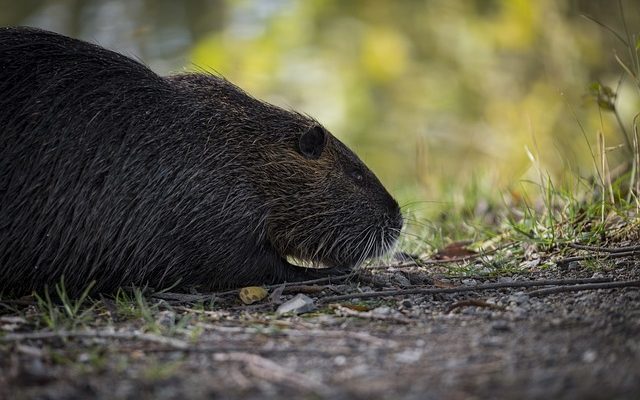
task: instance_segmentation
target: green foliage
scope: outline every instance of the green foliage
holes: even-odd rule
[[[116,293],[115,300],[117,311],[119,316],[129,319],[141,319],[151,326],[155,326],[154,314],[157,312],[157,308],[150,306],[143,295],[143,291],[139,288],[133,288],[131,291],[120,288]]]
[[[140,288],[133,288],[131,292],[120,289],[116,292],[115,298],[116,308],[119,316],[128,319],[137,319],[142,321],[144,325],[144,330],[148,332],[172,336],[187,326],[191,319],[190,315],[186,314],[174,321],[162,324],[158,322],[159,308],[159,303],[152,303],[151,305]]]
[[[234,19],[196,43],[191,55],[196,66],[216,70],[262,97],[287,105],[291,104],[315,116],[358,151],[403,202],[418,198],[441,198],[443,186],[451,185],[464,186],[476,175],[492,175],[494,188],[504,189],[522,177],[530,179],[532,172],[523,148],[535,141],[543,149],[541,161],[554,179],[569,174],[582,175],[591,162],[588,146],[576,126],[568,105],[579,104],[594,68],[606,70],[597,86],[590,89],[596,100],[574,110],[592,142],[600,130],[609,143],[615,141],[617,118],[626,118],[638,108],[640,97],[627,91],[627,81],[621,82],[615,91],[611,87],[618,81],[609,52],[612,44],[609,33],[578,17],[583,12],[599,15],[608,11],[590,4],[579,10],[567,2],[496,1],[492,2],[379,2],[362,6],[337,2],[308,1],[272,7],[266,15],[252,21],[252,8],[245,2],[228,2],[229,15],[247,17]],[[615,114],[602,114],[589,104],[599,105]],[[602,16],[621,25],[617,13]],[[626,156],[619,151],[609,156],[619,159]],[[629,20],[637,30],[640,20]],[[257,26],[246,27],[249,20]]]

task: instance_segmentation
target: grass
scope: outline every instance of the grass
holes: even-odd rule
[[[94,283],[90,283],[80,295],[76,298],[71,298],[66,290],[64,282],[64,277],[62,277],[59,283],[55,284],[56,302],[52,298],[47,287],[42,295],[34,293],[37,303],[37,308],[41,317],[40,323],[52,330],[73,329],[81,325],[88,323],[93,317],[93,312],[97,304],[88,296]]]
[[[637,237],[640,211],[640,167],[639,130],[640,112],[630,121],[632,129],[628,132],[618,110],[618,95],[623,79],[631,80],[640,95],[640,38],[630,34],[624,22],[624,34],[598,21],[594,22],[613,33],[624,46],[627,54],[626,63],[619,55],[615,56],[621,70],[621,78],[615,90],[596,82],[589,87],[591,98],[599,107],[601,113],[613,113],[616,117],[621,144],[612,146],[605,142],[602,132],[587,133],[578,119],[575,124],[581,131],[591,153],[593,168],[591,177],[587,178],[572,174],[554,178],[543,167],[539,150],[536,145],[526,151],[531,162],[534,178],[522,181],[498,194],[492,182],[474,176],[468,186],[461,188],[452,183],[440,188],[446,200],[426,217],[407,212],[408,232],[402,239],[403,250],[420,258],[430,257],[449,244],[464,239],[471,240],[470,248],[481,250],[495,249],[508,243],[513,245],[508,253],[499,252],[491,258],[480,258],[479,262],[447,266],[450,273],[474,275],[479,274],[497,275],[521,272],[531,265],[526,249],[535,249],[539,256],[547,257],[546,268],[553,264],[549,260],[552,255],[563,254],[570,243],[603,244]],[[611,165],[611,155],[615,151],[618,160],[623,155],[621,163]],[[596,146],[592,146],[589,137],[595,137]]]
[[[426,267],[449,275],[466,276],[505,276],[556,267],[556,261],[572,252],[567,245],[574,243],[602,245],[640,239],[640,147],[639,132],[640,114],[632,118],[630,132],[626,129],[618,111],[618,90],[595,83],[589,88],[593,101],[599,105],[601,112],[614,113],[618,121],[622,147],[607,145],[601,132],[585,132],[580,121],[575,121],[591,151],[593,170],[589,178],[569,174],[559,179],[550,175],[541,163],[540,150],[535,145],[526,151],[533,167],[533,177],[498,191],[487,176],[476,175],[465,185],[450,184],[440,189],[442,202],[430,205],[431,213],[426,215],[411,207],[404,208],[407,226],[398,249],[420,260],[431,259],[437,251],[452,243],[464,240],[468,241],[467,247],[481,254],[490,252],[471,261]],[[192,340],[198,337],[199,329],[190,325],[198,318],[191,313],[180,315],[165,303],[148,300],[143,289],[119,290],[113,298],[90,299],[91,284],[76,298],[70,298],[62,279],[54,288],[35,295],[35,305],[27,319],[36,327],[52,330],[72,330],[104,322],[108,325],[132,321],[141,331],[166,336],[188,335]],[[629,55],[627,63],[616,55],[623,76],[633,82],[640,95],[640,41],[627,32],[621,34],[605,25],[625,45]],[[580,263],[584,269],[595,271],[611,268],[609,262],[594,258]],[[626,156],[620,165],[611,165],[611,152],[624,152]],[[194,310],[210,310],[216,308],[216,303],[194,305]],[[88,359],[100,363],[100,354],[90,355]],[[164,365],[150,375],[162,376]],[[591,146],[588,137],[595,137],[598,146]],[[61,362],[68,356],[60,355]]]
[[[564,185],[557,185],[549,175],[541,172],[538,181],[521,182],[522,191],[517,194],[510,192],[501,196],[485,196],[489,188],[478,185],[466,191],[467,195],[432,222],[410,216],[409,232],[402,237],[400,250],[427,259],[450,243],[462,239],[471,239],[467,247],[480,252],[501,249],[471,262],[454,263],[425,267],[446,275],[499,277],[530,274],[534,272],[557,267],[555,261],[571,252],[567,244],[576,242],[600,245],[628,241],[634,234],[640,240],[640,224],[636,189],[630,176],[637,168],[603,185],[601,181],[588,182],[578,177]],[[36,297],[36,306],[19,311],[25,318],[27,328],[58,330],[93,329],[103,331],[140,331],[162,337],[169,337],[206,346],[221,336],[199,324],[200,314],[183,310],[177,311],[166,303],[149,298],[143,289],[120,290],[111,298],[93,299],[89,297],[90,284],[77,299],[69,298],[62,281],[55,285],[53,295],[47,291]],[[189,358],[185,352],[177,356],[157,355],[147,343],[84,341],[79,343],[63,340],[64,346],[46,344],[39,350],[51,369],[63,370],[65,375],[80,380],[112,375],[149,387],[155,382],[170,387],[189,370]],[[221,325],[231,329],[244,329],[240,335],[252,335],[246,340],[257,348],[269,342],[280,342],[288,340],[274,315],[246,312],[225,319]],[[364,312],[385,305],[393,309],[398,307],[398,299],[372,299],[352,302],[351,307],[360,307]],[[611,271],[614,266],[611,262],[595,258],[581,262],[579,268],[589,272]],[[364,335],[373,324],[384,325],[386,321],[350,318],[344,325],[360,327]],[[320,319],[324,315],[336,320],[333,309],[324,306],[314,314],[296,318],[296,324],[304,326],[306,317]],[[193,305],[193,310],[207,311],[226,306],[217,302]],[[202,322],[208,325],[217,325],[217,319],[202,315]],[[201,334],[210,340],[198,341]]]
[[[187,333],[193,341],[199,336],[197,328],[187,329],[196,318],[193,314],[177,314],[168,304],[156,301],[150,301],[145,295],[143,289],[135,288],[128,290],[121,289],[113,296],[94,298],[89,295],[94,283],[89,284],[78,297],[73,298],[68,295],[63,278],[55,284],[53,294],[47,287],[43,293],[33,293],[34,303],[32,307],[23,308],[7,307],[10,314],[17,315],[34,328],[55,331],[70,331],[98,326],[128,324],[143,332],[171,337]],[[70,354],[61,355],[51,354],[52,359],[62,362],[69,357],[73,358]],[[193,309],[205,309],[204,305],[197,306]]]
[[[458,276],[508,276],[556,267],[555,260],[572,252],[567,245],[574,243],[604,245],[640,237],[640,204],[638,200],[638,177],[640,156],[638,152],[638,120],[634,119],[633,151],[627,163],[627,168],[614,178],[611,174],[606,154],[608,150],[603,142],[599,147],[601,153],[594,155],[594,179],[571,177],[558,184],[544,170],[535,152],[529,151],[530,160],[535,166],[538,179],[519,182],[519,189],[496,194],[492,187],[475,180],[471,186],[456,193],[451,188],[447,195],[451,201],[430,220],[407,213],[408,229],[402,237],[399,249],[420,259],[431,259],[436,252],[451,243],[464,239],[468,240],[467,247],[480,253],[491,252],[472,261],[439,265],[432,270]],[[102,324],[133,323],[136,328],[149,333],[166,336],[185,336],[191,339],[197,339],[199,332],[195,322],[197,318],[192,313],[178,314],[165,303],[148,300],[143,289],[120,290],[110,299],[90,299],[91,283],[76,299],[69,296],[62,279],[54,288],[35,295],[36,304],[29,319],[38,328],[53,330],[70,330]],[[611,263],[595,258],[581,263],[581,268],[591,271],[611,269]],[[89,352],[83,356],[92,365],[100,366],[101,355]],[[218,304],[196,304],[194,309],[213,310]],[[51,355],[62,362],[75,359],[71,354]],[[164,365],[150,375],[163,376]],[[113,304],[110,312],[106,302]]]
[[[161,310],[158,303],[151,304],[145,296],[142,289],[137,288],[133,288],[132,294],[122,289],[118,290],[115,296],[115,302],[118,316],[130,320],[139,320],[142,324],[142,329],[146,332],[168,336],[174,336],[188,325],[193,317],[188,314],[176,318],[176,314],[171,309]]]
[[[526,275],[552,269],[563,272],[557,260],[577,253],[568,245],[575,243],[603,246],[640,242],[640,184],[639,115],[633,118],[630,130],[626,130],[617,112],[617,90],[595,84],[590,87],[593,100],[599,104],[602,112],[615,113],[620,123],[619,130],[622,147],[606,143],[601,132],[582,132],[586,142],[590,136],[597,145],[590,148],[594,167],[588,177],[568,174],[562,177],[551,176],[544,168],[540,150],[535,146],[526,150],[534,172],[527,178],[499,191],[487,176],[478,174],[463,186],[452,183],[440,190],[442,202],[431,206],[431,214],[427,215],[409,207],[404,210],[408,226],[397,249],[420,260],[429,260],[452,243],[465,241],[466,247],[481,255],[471,261],[423,266],[437,279],[442,275],[462,277]],[[197,312],[229,307],[232,301],[220,304],[213,301],[191,305],[188,311],[150,297],[144,288],[119,289],[112,297],[92,298],[89,294],[94,284],[89,284],[78,297],[70,297],[63,278],[50,289],[34,296],[34,304],[25,308],[0,309],[0,315],[20,316],[24,321],[17,331],[40,330],[65,331],[81,330],[120,331],[138,331],[157,336],[196,342],[206,329],[200,322],[215,326],[218,320]],[[23,345],[15,351],[41,351],[46,362],[72,370],[69,376],[97,375],[110,369],[127,376],[137,375],[145,382],[163,381],[177,375],[187,364],[182,357],[166,359],[153,353],[154,343],[139,342],[135,347],[123,340],[110,342],[94,338],[78,342],[62,339],[39,349]],[[281,338],[284,325],[278,325],[277,317],[270,313],[254,315],[249,308],[224,321],[228,328],[252,328],[251,338],[257,347],[274,338]],[[622,267],[599,255],[571,266],[586,273],[607,272],[614,275]],[[623,73],[640,88],[639,45],[633,48],[632,62],[625,64],[618,58]],[[354,300],[349,307],[359,311],[368,311],[380,306],[397,307],[397,299]],[[305,318],[334,317],[332,308],[327,306],[294,321],[304,327]],[[210,329],[208,339],[214,344],[220,333]],[[359,324],[366,330],[370,321],[364,319],[344,324]],[[614,161],[613,151],[626,154],[622,162]],[[0,350],[13,352],[15,348],[0,343]],[[623,35],[619,35],[625,43],[632,43]],[[140,367],[142,357],[147,365]],[[394,262],[391,257],[382,262]],[[582,129],[578,120],[576,129]]]

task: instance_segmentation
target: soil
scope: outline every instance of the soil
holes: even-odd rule
[[[30,334],[52,331],[37,322],[41,317],[33,305],[5,305],[0,318],[0,399],[226,399],[295,398],[322,399],[462,399],[485,398],[543,399],[640,399],[640,287],[566,292],[537,296],[531,292],[541,288],[506,288],[455,293],[401,295],[324,304],[322,298],[331,295],[413,287],[453,287],[525,280],[611,277],[617,280],[640,280],[640,260],[622,257],[598,268],[577,262],[505,277],[447,277],[427,267],[383,268],[364,272],[349,281],[316,286],[308,285],[293,287],[253,305],[243,305],[235,292],[217,295],[214,303],[151,298],[152,317],[127,317],[112,299],[103,299],[95,309],[89,323],[35,340]],[[314,300],[317,310],[297,316],[274,314],[279,304],[303,291]],[[76,337],[71,332],[86,332],[86,336]]]

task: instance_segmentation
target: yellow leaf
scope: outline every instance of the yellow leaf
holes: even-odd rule
[[[239,291],[239,296],[242,302],[246,304],[252,304],[261,300],[265,298],[269,294],[264,288],[260,287],[244,287]]]

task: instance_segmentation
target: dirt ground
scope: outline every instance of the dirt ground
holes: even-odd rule
[[[640,286],[542,294],[539,287],[518,287],[450,293],[400,295],[324,302],[329,295],[407,288],[450,288],[546,279],[611,278],[617,281],[640,279],[640,263],[632,256],[595,268],[579,263],[500,278],[450,278],[426,268],[389,268],[366,272],[348,281],[315,286],[310,285],[288,288],[283,294],[246,307],[234,292],[217,297],[213,305],[195,306],[193,301],[150,299],[153,320],[123,317],[115,303],[107,299],[94,312],[92,324],[52,334],[34,322],[33,306],[15,305],[17,312],[0,311],[0,399],[180,399],[243,398],[374,399],[378,398],[435,399],[511,398],[516,399],[640,399]],[[279,316],[274,313],[278,303],[289,299],[299,291],[314,299],[317,310],[297,316]],[[150,332],[150,324],[160,331]]]

